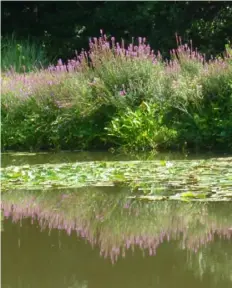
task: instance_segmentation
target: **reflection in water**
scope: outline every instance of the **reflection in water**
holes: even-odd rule
[[[196,204],[188,203],[168,202],[144,203],[127,199],[125,194],[119,192],[117,188],[104,188],[100,189],[92,188],[75,190],[73,193],[64,193],[56,191],[52,193],[25,193],[13,191],[2,195],[2,208],[4,212],[4,217],[12,216],[13,221],[16,222],[26,217],[31,217],[32,223],[37,218],[42,229],[44,228],[66,230],[68,235],[75,231],[77,235],[87,239],[93,245],[98,244],[101,249],[101,254],[105,257],[110,256],[113,262],[117,259],[119,255],[125,256],[125,251],[130,248],[133,250],[135,245],[140,247],[143,250],[148,250],[150,255],[155,255],[157,247],[165,241],[174,240],[179,240],[181,247],[191,249],[197,252],[199,247],[213,241],[215,236],[226,238],[230,238],[232,234],[232,215],[231,204],[218,203],[209,205],[200,203]],[[215,206],[219,206],[216,210]]]
[[[205,274],[209,274],[213,278],[216,283],[220,285],[220,281],[225,280],[232,282],[232,259],[231,254],[232,250],[230,241],[219,241],[218,237],[215,237],[213,245],[209,245],[194,255],[190,254],[188,261],[188,268],[195,273],[197,277],[202,278]],[[221,238],[223,237],[218,236]]]
[[[5,231],[2,236],[2,287],[21,288],[35,288],[39,287],[48,288],[54,287],[59,288],[69,288],[73,287],[92,288],[116,288],[120,287],[125,288],[131,287],[136,288],[162,288],[166,287],[183,288],[189,287],[192,288],[227,288],[231,288],[230,274],[231,269],[230,244],[228,240],[221,240],[208,244],[209,250],[203,256],[208,268],[200,276],[198,255],[201,251],[197,254],[178,249],[176,241],[164,242],[157,250],[156,256],[152,257],[147,255],[143,257],[141,252],[136,246],[133,254],[129,250],[124,259],[119,259],[113,266],[108,259],[99,257],[99,250],[96,246],[93,250],[87,242],[77,238],[75,234],[67,235],[64,231],[55,229],[51,231],[50,236],[48,236],[48,228],[41,232],[39,227],[35,224],[31,225],[29,219],[23,219],[21,228],[19,223],[13,223],[9,219],[5,221]]]
[[[3,192],[1,204],[2,212],[1,216],[2,224],[2,288],[9,288],[105,288],[164,288],[168,287],[181,288],[227,288],[231,287],[232,277],[232,251],[231,247],[232,225],[232,203],[183,203],[167,201],[151,202],[126,198],[130,193],[125,188],[113,187],[102,187],[70,190],[39,191],[21,191]],[[179,159],[184,155],[135,155],[130,157],[123,155],[112,155],[108,153],[65,153],[54,154],[50,153],[30,154],[18,157],[12,154],[5,154],[2,158],[2,166],[30,164],[55,163],[101,160],[101,161],[114,160]]]
[[[27,165],[44,164],[48,163],[55,164],[67,162],[71,162],[94,161],[111,161],[148,160],[164,160],[185,159],[186,157],[189,159],[206,159],[212,157],[219,157],[226,156],[223,154],[214,154],[210,153],[201,155],[199,154],[194,154],[188,155],[181,153],[173,152],[165,153],[158,153],[152,152],[146,153],[126,154],[117,154],[101,151],[97,152],[73,152],[65,151],[63,152],[54,153],[50,152],[30,153],[2,153],[1,166],[4,167],[14,165],[18,166],[23,165]]]
[[[53,229],[66,230],[68,235],[75,233],[80,237],[87,239],[90,245],[100,247],[100,254],[105,258],[110,258],[113,264],[121,257],[125,257],[128,250],[133,251],[139,247],[145,255],[156,255],[157,249],[162,243],[175,240],[178,244],[180,249],[186,249],[192,251],[189,255],[198,255],[189,257],[189,265],[196,273],[197,269],[200,276],[208,269],[212,274],[217,265],[218,261],[209,257],[214,257],[209,245],[217,239],[231,239],[232,233],[232,204],[228,203],[185,203],[162,201],[154,203],[128,199],[122,188],[92,188],[67,191],[38,192],[34,191],[24,193],[15,191],[3,193],[1,206],[5,218],[11,217],[14,223],[30,216],[31,223],[38,222],[42,230],[47,229]],[[232,269],[232,260],[226,264]],[[225,275],[227,269],[222,268]],[[223,251],[219,248],[215,251]]]

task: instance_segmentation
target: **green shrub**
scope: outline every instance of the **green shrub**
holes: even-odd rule
[[[116,117],[114,117],[108,127],[106,127],[108,138],[109,136],[109,141],[117,145],[134,150],[139,150],[161,148],[166,148],[173,144],[177,135],[176,131],[167,127],[165,124],[164,119],[165,108],[161,107],[157,104],[150,105],[144,101],[134,112],[131,108],[127,108],[126,111],[120,111]]]
[[[90,42],[90,53],[83,52],[74,60],[65,65],[60,60],[57,66],[26,74],[15,73],[3,78],[2,85],[2,149],[85,149],[102,148],[112,146],[122,146],[128,149],[138,150],[149,149],[161,149],[179,147],[186,143],[190,147],[231,150],[232,146],[232,68],[231,57],[214,59],[206,62],[203,56],[184,45],[180,45],[172,54],[169,62],[163,61],[160,55],[153,52],[150,47],[140,37],[138,46],[131,44],[126,50],[123,45],[115,44],[113,38],[110,43],[104,35]],[[227,54],[231,53],[227,46]]]
[[[14,149],[21,149],[25,150],[38,149],[45,149],[49,148],[49,138],[51,134],[51,128],[49,124],[54,120],[58,112],[56,107],[53,102],[48,100],[41,105],[35,98],[31,98],[25,101],[15,101],[13,106],[9,106],[9,101],[2,104],[2,125],[1,129],[2,133],[1,138],[3,148]],[[14,101],[13,96],[11,101]]]
[[[128,49],[125,49],[123,39],[121,45],[115,43],[114,37],[109,42],[103,34],[99,39],[95,39],[91,42],[89,55],[93,69],[91,72],[97,81],[94,81],[94,86],[96,86],[95,95],[103,96],[115,106],[122,105],[121,94],[126,95],[125,99],[123,100],[124,106],[135,107],[139,106],[144,101],[149,101],[153,98],[163,97],[163,87],[165,79],[164,70],[164,64],[161,60],[161,56],[154,54],[149,45],[145,44],[145,40],[141,38],[138,39],[138,46],[135,44],[131,44]],[[116,102],[114,101],[116,97]]]
[[[208,69],[203,72],[197,80],[197,84],[198,90],[196,89],[192,91],[195,101],[189,101],[193,99],[190,94],[187,93],[191,90],[191,84],[187,85],[185,89],[178,89],[179,93],[179,104],[175,106],[183,113],[176,113],[176,129],[178,130],[182,140],[188,142],[189,145],[201,148],[220,149],[232,149],[232,70],[232,66],[222,62],[220,63],[213,63],[208,65]],[[187,101],[180,101],[180,94],[185,94]]]
[[[91,93],[92,89],[88,82],[81,77],[79,78],[71,75],[49,86],[49,81],[42,80],[38,87],[34,85],[33,95],[27,96],[24,90],[20,98],[15,91],[4,91],[2,105],[1,104],[2,113],[1,115],[2,119],[1,123],[2,135],[1,140],[3,149],[26,150],[53,149],[85,149],[104,146],[103,138],[105,124],[113,111],[98,99],[94,99]],[[45,79],[48,76],[44,75]]]

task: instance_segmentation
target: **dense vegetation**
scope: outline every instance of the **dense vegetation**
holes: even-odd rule
[[[175,1],[171,2],[157,1],[140,1],[136,2],[130,1],[121,1],[117,2],[107,1],[80,1],[60,2],[18,1],[12,2],[2,1],[2,34],[5,38],[15,32],[18,38],[22,40],[28,39],[29,34],[31,39],[43,46],[49,60],[61,58],[67,59],[75,56],[75,50],[81,51],[82,48],[88,49],[88,38],[98,33],[101,28],[104,28],[107,35],[109,36],[113,35],[117,38],[123,37],[126,41],[130,41],[132,36],[136,38],[140,36],[147,37],[152,47],[156,50],[160,49],[162,54],[166,56],[169,50],[175,46],[175,32],[182,36],[184,41],[188,41],[192,39],[194,44],[198,47],[200,51],[209,55],[216,55],[224,50],[224,46],[231,41],[232,29],[232,3],[227,1]]]
[[[231,50],[228,46],[224,57],[206,61],[203,55],[194,50],[191,43],[190,47],[181,44],[181,39],[177,36],[178,48],[171,51],[170,61],[164,61],[159,52],[155,53],[143,38],[139,38],[136,46],[133,42],[127,48],[122,40],[121,46],[113,37],[109,41],[103,33],[99,38],[92,39],[89,44],[90,48],[88,53],[83,51],[74,59],[68,61],[66,66],[60,59],[57,66],[50,66],[46,69],[27,74],[8,73],[3,76],[2,89],[2,147],[6,149],[48,149],[52,148],[73,149],[85,149],[109,147],[125,147],[130,149],[181,148],[185,145],[189,147],[230,150],[232,146],[232,77]]]
[[[173,2],[173,4],[162,2],[136,2],[132,3],[114,2],[71,2],[66,6],[61,2],[54,3],[30,2],[4,3],[2,12],[3,22],[2,68],[4,72],[2,79],[2,137],[2,149],[26,150],[55,149],[103,149],[111,147],[121,147],[132,150],[163,149],[181,149],[190,148],[199,149],[224,150],[228,151],[232,149],[232,55],[229,43],[231,33],[232,10],[229,2]],[[88,49],[78,53],[74,48],[81,51],[80,47],[86,47],[88,32],[94,32],[98,25],[105,25],[108,30],[99,37],[90,40]],[[148,35],[150,46],[145,38],[133,38],[132,43],[128,42],[132,32],[136,35]],[[115,34],[125,37],[119,45],[117,38],[107,35],[111,27]],[[62,54],[67,61],[59,59],[57,64],[48,66],[48,62]],[[184,38],[174,37],[175,31],[181,32]],[[168,50],[174,45],[173,40],[177,41],[177,49]],[[185,44],[184,39],[189,40],[190,36],[195,40]],[[193,48],[193,44],[199,46],[201,52]],[[22,16],[28,21],[26,26],[22,20]],[[34,41],[33,37],[28,35],[35,35],[39,41]],[[81,28],[86,20],[86,30]],[[75,58],[66,59],[71,55],[76,54]],[[77,15],[79,19],[70,24]],[[226,51],[218,55],[226,46]],[[8,37],[13,30],[15,35]],[[93,22],[89,19],[96,19],[97,23]],[[212,52],[216,57],[209,57]],[[124,34],[126,27],[128,34]]]

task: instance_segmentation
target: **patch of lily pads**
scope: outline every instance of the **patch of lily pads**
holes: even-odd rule
[[[1,185],[2,192],[16,189],[19,190],[57,189],[101,186],[122,186],[129,187],[134,194],[130,197],[138,197],[149,200],[166,200],[217,201],[232,201],[232,156],[225,158],[213,158],[205,160],[186,160],[164,161],[157,160],[153,161],[128,161],[102,162],[98,161],[94,162],[83,162],[56,164],[43,164],[37,165],[11,166],[1,169]]]

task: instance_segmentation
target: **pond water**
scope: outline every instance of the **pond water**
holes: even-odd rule
[[[54,287],[75,288],[133,287],[146,288],[154,287],[158,288],[173,287],[183,288],[188,287],[221,288],[232,287],[232,202],[209,202],[151,201],[131,198],[131,193],[127,187],[121,186],[91,186],[68,189],[64,188],[13,190],[3,191],[1,200],[2,216],[2,288],[35,288],[39,287],[48,288]],[[95,161],[102,160],[107,161],[134,160],[134,157],[120,156],[97,153],[65,153],[53,154],[47,153],[36,155],[31,154],[17,155],[10,154],[2,156],[3,166],[14,165],[73,162],[78,161]],[[181,155],[158,155],[155,159],[180,159]]]
[[[157,159],[161,160],[178,159],[186,159],[184,158],[193,159],[206,159],[212,157],[221,156],[229,156],[226,154],[221,152],[217,154],[209,152],[206,154],[189,154],[191,155],[176,152],[174,153],[146,153],[126,154],[111,153],[103,151],[89,152],[75,152],[61,151],[63,152],[55,153],[46,152],[36,153],[2,153],[1,166],[4,167],[12,165],[23,165],[27,164],[31,165],[35,164],[54,163],[58,163],[82,161],[109,161],[142,160],[152,160]]]

